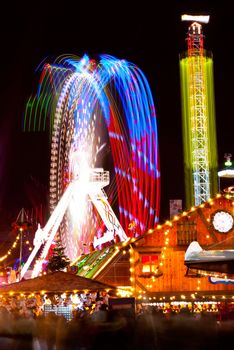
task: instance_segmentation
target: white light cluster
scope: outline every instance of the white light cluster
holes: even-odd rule
[[[208,15],[189,15],[185,14],[181,16],[181,20],[184,21],[195,21],[203,23],[208,23],[210,18],[210,16]]]

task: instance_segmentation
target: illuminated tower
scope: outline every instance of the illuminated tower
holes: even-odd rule
[[[201,23],[208,23],[210,16],[191,16],[183,15],[181,20],[187,20],[192,22],[188,29],[187,39],[187,51],[180,55],[180,71],[181,87],[182,109],[182,128],[184,152],[185,187],[186,207],[189,208],[194,205],[196,206],[206,201],[217,192],[218,185],[217,172],[217,151],[214,94],[213,71],[213,62],[212,55],[205,50],[203,45],[204,39]]]

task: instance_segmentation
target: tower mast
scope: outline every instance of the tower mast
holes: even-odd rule
[[[214,109],[213,74],[212,58],[208,57],[207,53],[204,49],[204,37],[201,23],[208,23],[209,16],[187,16],[183,15],[181,20],[188,20],[193,22],[188,28],[187,41],[187,52],[180,60],[182,99],[183,133],[185,172],[185,181],[186,203],[187,207],[194,205],[196,206],[208,200],[217,190],[217,177],[215,178],[217,167],[217,158],[216,135]]]

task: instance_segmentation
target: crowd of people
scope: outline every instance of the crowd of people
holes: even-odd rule
[[[138,313],[132,310],[123,309],[111,310],[106,303],[102,303],[98,309],[91,314],[85,310],[77,312],[71,320],[67,320],[64,316],[51,312],[45,315],[41,315],[34,317],[13,313],[2,306],[0,310],[0,350],[93,350],[104,349],[119,350],[138,350],[142,349],[151,350],[171,350],[176,349],[183,350],[210,349],[215,350],[232,349],[232,340],[234,328],[234,319],[228,319],[220,322],[210,313],[202,313],[200,319],[185,310],[168,316],[162,310],[155,308],[148,308]]]

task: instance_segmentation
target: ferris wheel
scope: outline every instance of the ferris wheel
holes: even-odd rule
[[[69,200],[57,228],[56,239],[60,240],[70,260],[74,260],[80,255],[89,251],[89,246],[102,237],[107,228],[107,223],[117,219],[127,236],[131,236],[130,226],[134,226],[134,233],[140,236],[158,223],[159,214],[160,178],[156,114],[153,100],[147,80],[142,71],[135,64],[106,55],[101,55],[96,61],[85,55],[81,58],[74,56],[61,56],[52,63],[43,65],[39,87],[36,97],[30,99],[26,109],[24,126],[25,130],[40,129],[49,126],[51,133],[50,190],[50,210],[52,216],[68,188]],[[109,172],[109,180],[105,185],[105,192],[102,198],[102,206],[108,219],[104,221],[91,193],[86,186],[90,170],[103,169]]]

